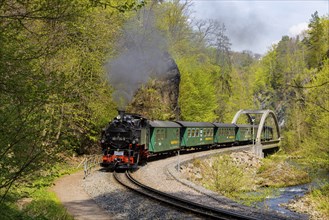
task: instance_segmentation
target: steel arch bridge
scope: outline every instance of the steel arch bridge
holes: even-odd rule
[[[277,118],[275,114],[272,110],[239,110],[235,115],[232,121],[232,123],[236,124],[241,115],[245,115],[247,116],[250,123],[253,124],[255,119],[256,118],[252,116],[254,115],[261,115],[261,117],[260,121],[258,125],[257,133],[255,143],[253,146],[253,150],[256,155],[260,157],[264,157],[263,150],[264,149],[268,149],[272,148],[277,147],[280,145],[281,141],[281,137],[280,130]],[[272,118],[274,122],[276,130],[277,137],[272,136],[274,137],[272,138],[277,138],[269,142],[261,142],[261,136],[266,120],[268,117]]]

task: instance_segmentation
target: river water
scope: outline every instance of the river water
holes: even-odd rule
[[[291,217],[298,218],[303,217],[307,218],[307,215],[298,213],[291,211],[284,206],[280,204],[285,204],[289,202],[290,201],[303,196],[312,189],[314,189],[319,188],[322,184],[327,183],[329,182],[329,178],[328,173],[325,174],[318,174],[317,178],[314,179],[311,183],[300,185],[282,188],[277,189],[273,195],[273,196],[268,197],[265,201],[257,203],[256,206],[261,208],[265,208],[277,211],[287,216],[287,217]]]
[[[305,185],[291,186],[293,187],[280,188],[276,191],[275,195],[270,197],[266,199],[262,202],[257,204],[256,206],[262,208],[274,210],[283,214],[289,217],[300,218],[298,217],[303,217],[307,218],[307,215],[301,214],[291,211],[283,206],[279,205],[282,204],[287,203],[291,200],[295,199],[304,195],[307,193],[310,186],[310,184],[303,184]]]

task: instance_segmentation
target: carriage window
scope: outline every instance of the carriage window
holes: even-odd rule
[[[195,136],[198,137],[199,137],[199,129],[196,129],[196,133]]]
[[[166,138],[167,132],[165,129],[157,129],[156,134],[156,139],[159,141],[164,140]]]
[[[156,133],[156,140],[159,140],[160,138],[160,130],[157,130]]]
[[[189,129],[187,129],[187,136],[190,137],[191,137],[191,130]]]
[[[190,136],[195,137],[195,131],[196,130],[192,129],[192,135]]]

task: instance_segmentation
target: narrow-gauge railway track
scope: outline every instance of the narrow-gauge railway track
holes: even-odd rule
[[[224,220],[231,219],[256,219],[249,216],[244,215],[236,213],[223,209],[210,207],[197,203],[193,202],[171,195],[152,188],[141,183],[136,180],[130,175],[128,171],[124,173],[119,173],[115,172],[113,173],[114,177],[118,182],[126,187],[143,195],[156,200],[162,202],[180,209],[182,209],[196,214],[207,218],[208,219],[226,219]]]

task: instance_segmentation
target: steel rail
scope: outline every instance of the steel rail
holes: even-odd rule
[[[125,183],[120,178],[116,172],[113,173],[114,177],[118,182],[131,190],[135,191],[143,195],[164,203],[168,204],[172,206],[180,208],[194,213],[211,219],[221,219],[225,220],[232,219],[245,219],[252,220],[256,219],[249,216],[244,215],[236,213],[223,209],[210,207],[197,203],[186,200],[161,191],[155,189],[145,185],[136,180],[130,175],[128,171],[126,171],[125,174],[126,179],[135,186],[138,186],[138,189],[137,189],[130,185]]]

